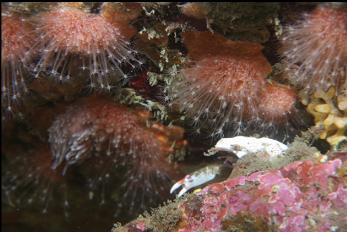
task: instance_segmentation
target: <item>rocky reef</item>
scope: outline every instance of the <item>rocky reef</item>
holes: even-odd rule
[[[347,226],[345,222],[346,216],[345,210],[347,206],[346,198],[345,177],[346,162],[339,159],[334,159],[323,163],[309,160],[293,162],[277,170],[255,172],[247,176],[241,175],[219,183],[212,184],[178,202],[170,203],[162,208],[154,211],[149,215],[130,223],[124,227],[117,227],[112,231],[225,231],[316,231],[345,230]],[[160,221],[160,216],[165,214],[166,221]]]
[[[347,3],[279,3],[125,2],[85,3],[81,2],[39,3],[27,2],[15,3],[2,3],[1,103],[2,121],[2,228],[11,231],[33,230],[40,231],[82,230],[87,231],[110,230],[114,221],[113,231],[343,231],[347,229],[346,222],[347,82],[346,70],[347,48]]]

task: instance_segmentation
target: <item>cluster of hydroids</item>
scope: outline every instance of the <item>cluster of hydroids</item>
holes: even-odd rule
[[[50,200],[54,195],[56,199],[62,198],[56,196],[63,192],[64,197],[63,201],[65,208],[69,205],[69,192],[67,188],[70,179],[77,167],[85,176],[83,183],[87,198],[98,200],[101,205],[107,202],[113,202],[109,193],[118,192],[123,193],[115,200],[117,208],[127,207],[130,215],[141,212],[150,206],[155,206],[162,201],[164,197],[168,195],[168,190],[172,182],[171,178],[176,174],[176,170],[168,161],[169,155],[184,145],[182,129],[174,126],[167,127],[150,121],[150,115],[148,111],[131,109],[100,97],[89,97],[77,102],[68,108],[66,112],[57,116],[49,129],[49,146],[42,145],[45,149],[39,147],[26,155],[22,150],[17,157],[7,165],[13,166],[4,175],[4,182],[2,188],[8,200],[19,207],[36,201],[43,205],[42,212],[47,212]],[[9,151],[10,155],[14,155],[15,151]],[[16,170],[16,165],[21,168]],[[112,184],[112,182],[121,184]]]
[[[271,73],[271,66],[261,51],[262,47],[259,43],[226,40],[223,36],[206,32],[187,32],[182,36],[188,49],[188,56],[194,61],[191,65],[181,70],[182,79],[175,82],[171,93],[172,105],[176,106],[193,120],[194,124],[199,125],[203,124],[212,131],[211,135],[228,136],[242,133],[247,130],[260,132],[263,130],[277,135],[282,132],[285,136],[294,131],[301,125],[296,107],[297,96],[294,89],[275,82],[270,82],[265,79]]]
[[[85,188],[89,199],[98,198],[102,204],[108,199],[118,204],[114,208],[126,208],[130,215],[141,212],[150,206],[154,206],[169,194],[165,190],[169,189],[171,176],[175,174],[175,168],[168,163],[169,157],[179,146],[183,146],[182,129],[174,126],[167,127],[159,123],[150,122],[150,112],[131,109],[100,97],[91,97],[67,109],[66,113],[56,117],[49,129],[49,138],[46,144],[37,145],[28,152],[6,149],[8,169],[3,173],[4,181],[2,185],[3,195],[9,204],[20,208],[30,204],[39,206],[45,214],[54,198],[56,202],[63,195],[63,207],[69,209],[69,194],[74,173],[67,168],[77,163],[82,172],[88,173],[82,184]],[[123,26],[108,20],[106,16],[100,13],[90,13],[84,4],[76,3],[51,4],[37,15],[26,17],[18,12],[12,12],[8,5],[4,5],[2,17],[2,99],[2,112],[7,115],[13,115],[23,96],[28,91],[26,85],[33,78],[53,78],[60,84],[81,76],[89,81],[89,87],[110,90],[112,78],[116,77],[127,78],[127,73],[122,69],[134,69],[143,63],[136,58],[137,52],[131,48],[127,35],[122,36]],[[123,193],[112,199],[114,191]],[[118,180],[119,185],[111,183]]]
[[[185,138],[185,129],[199,131],[194,136],[212,141],[217,138],[238,135],[265,136],[286,142],[290,141],[304,129],[309,127],[310,115],[304,110],[302,94],[315,98],[314,92],[324,93],[333,88],[339,105],[335,113],[341,117],[339,125],[346,125],[347,25],[347,14],[345,5],[318,5],[297,22],[288,23],[283,29],[280,47],[249,41],[234,41],[220,31],[213,31],[214,10],[225,7],[210,8],[209,4],[190,3],[183,7],[173,3],[148,4],[139,2],[125,7],[120,3],[87,4],[81,3],[51,3],[33,12],[8,4],[2,5],[1,97],[3,130],[6,134],[2,148],[5,169],[2,173],[2,197],[9,206],[20,208],[30,205],[44,213],[60,204],[67,216],[73,207],[86,201],[97,200],[102,205],[112,202],[114,211],[133,217],[169,199],[171,185],[182,170],[178,162],[184,156],[182,150],[197,151]],[[310,228],[313,221],[323,222],[311,213],[323,213],[334,222],[334,210],[340,211],[338,204],[347,204],[339,195],[347,194],[337,173],[342,166],[341,159],[321,164],[301,161],[277,170],[256,173],[250,176],[242,176],[206,188],[197,195],[194,202],[187,201],[178,206],[182,213],[180,231],[216,230],[235,222],[232,217],[246,218],[260,226],[274,223],[284,232],[301,225]],[[338,180],[332,188],[321,183],[319,190],[315,189],[318,178],[329,183],[334,175]],[[269,49],[278,54],[276,70],[269,58]],[[64,86],[69,83],[77,89],[71,98]],[[331,225],[322,223],[312,228],[327,228]],[[339,133],[344,134],[347,128],[340,126]],[[182,122],[182,126],[173,126],[174,122]],[[91,93],[83,88],[99,90]],[[38,107],[48,110],[41,114]],[[27,132],[17,129],[24,125]],[[19,111],[25,117],[15,117]],[[253,218],[255,212],[263,217]],[[289,211],[283,210],[286,205],[291,207]],[[75,84],[82,79],[83,85]],[[320,169],[328,170],[326,175]]]
[[[137,52],[129,47],[130,43],[121,33],[120,29],[114,25],[101,15],[87,12],[81,4],[63,3],[52,6],[46,11],[29,18],[10,11],[2,12],[2,78],[2,101],[5,112],[12,113],[16,105],[26,91],[24,72],[29,72],[33,78],[37,78],[45,74],[60,81],[65,81],[81,75],[88,79],[90,87],[111,90],[111,77],[116,75],[126,78],[127,74],[122,71],[121,66],[128,65],[132,68],[143,64],[136,57]]]

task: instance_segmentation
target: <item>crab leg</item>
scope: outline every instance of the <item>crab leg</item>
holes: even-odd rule
[[[191,174],[187,175],[182,179],[175,183],[170,190],[171,194],[181,187],[183,187],[182,188],[177,195],[177,197],[180,197],[191,189],[204,184],[216,178],[220,173],[221,169],[221,165],[213,164],[215,165],[210,165],[196,171]]]

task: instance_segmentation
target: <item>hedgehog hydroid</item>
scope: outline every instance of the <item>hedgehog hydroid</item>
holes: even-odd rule
[[[188,49],[188,55],[193,61],[186,67],[181,70],[181,78],[174,82],[170,95],[173,100],[171,105],[176,106],[190,118],[198,128],[202,127],[209,128],[213,135],[221,136],[242,133],[246,131],[266,131],[273,135],[277,133],[280,126],[295,132],[289,122],[289,116],[294,116],[298,112],[295,108],[296,98],[295,91],[274,82],[270,83],[266,78],[271,71],[271,66],[261,52],[262,46],[256,43],[230,41],[219,35],[206,32],[186,32],[183,37]]]
[[[330,6],[318,6],[314,11],[305,15],[303,20],[294,25],[289,25],[285,30],[282,39],[282,46],[281,51],[289,73],[289,78],[293,83],[309,92],[312,92],[318,89],[325,91],[330,87],[335,86],[341,86],[346,81],[347,57],[347,14],[346,10]]]
[[[40,47],[41,55],[40,59],[35,69],[36,72],[43,71],[49,71],[51,75],[62,81],[68,80],[73,76],[81,72],[85,73],[90,79],[90,86],[109,90],[111,89],[110,76],[115,73],[122,77],[126,78],[127,74],[122,71],[121,64],[129,65],[133,68],[142,63],[136,59],[136,52],[129,47],[130,43],[124,38],[119,29],[111,24],[103,16],[96,14],[88,13],[82,10],[62,4],[58,7],[47,12],[41,13],[37,18],[37,22],[36,31],[38,35],[36,46]]]
[[[28,92],[25,78],[26,66],[32,57],[31,50],[34,41],[33,30],[30,25],[25,19],[13,14],[2,14],[1,19],[1,35],[2,40],[1,63],[1,83],[2,87],[1,91],[2,95],[1,101],[3,110],[7,113],[13,113],[20,102],[23,95]]]
[[[129,214],[139,212],[149,206],[153,206],[160,201],[168,192],[170,185],[170,175],[175,174],[175,169],[168,163],[168,155],[174,152],[174,147],[184,145],[182,129],[174,127],[165,127],[159,124],[149,122],[149,112],[140,110],[133,110],[99,97],[89,97],[69,108],[66,113],[58,116],[49,130],[49,138],[54,160],[53,169],[63,165],[66,173],[67,168],[79,164],[86,167],[91,171],[86,171],[91,198],[94,198],[95,193],[98,189],[109,188],[123,193],[117,198],[118,205],[127,207]],[[115,178],[119,178],[123,184],[120,187],[116,185],[105,186],[104,184]],[[101,204],[106,200],[101,195]]]
[[[47,213],[52,207],[58,206],[64,209],[65,216],[68,216],[70,205],[68,195],[68,188],[66,178],[61,175],[61,170],[54,170],[51,168],[52,162],[52,157],[48,145],[41,145],[41,147],[27,152],[14,150],[9,152],[6,162],[6,166],[4,169],[2,183],[2,189],[4,196],[4,200],[10,205],[20,209],[29,207],[40,211],[43,213]]]
[[[225,125],[232,122],[230,121],[233,119],[240,124],[238,130],[242,130],[242,123],[257,113],[254,99],[260,94],[261,87],[265,84],[265,80],[258,75],[249,64],[241,60],[221,56],[217,57],[206,58],[196,62],[194,66],[182,70],[185,80],[174,89],[179,92],[172,96],[176,99],[173,104],[178,104],[187,114],[191,118],[197,123],[204,117],[212,123],[211,127],[215,128],[215,132],[221,134]],[[236,104],[230,104],[231,102]]]

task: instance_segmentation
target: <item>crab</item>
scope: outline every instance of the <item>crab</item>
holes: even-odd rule
[[[214,147],[204,154],[206,156],[210,156],[214,155],[218,152],[222,151],[228,154],[234,154],[238,159],[242,159],[245,155],[250,154],[261,152],[266,153],[270,160],[276,157],[280,156],[288,149],[287,145],[272,139],[266,138],[259,138],[240,136],[229,138],[223,138],[218,141]],[[184,178],[178,181],[174,184],[170,190],[171,195],[179,189],[182,189],[178,192],[177,197],[180,197],[192,189],[206,184],[211,182],[215,182],[223,177],[222,173],[225,167],[223,162],[223,164],[215,164],[209,165],[194,172],[185,176]]]

